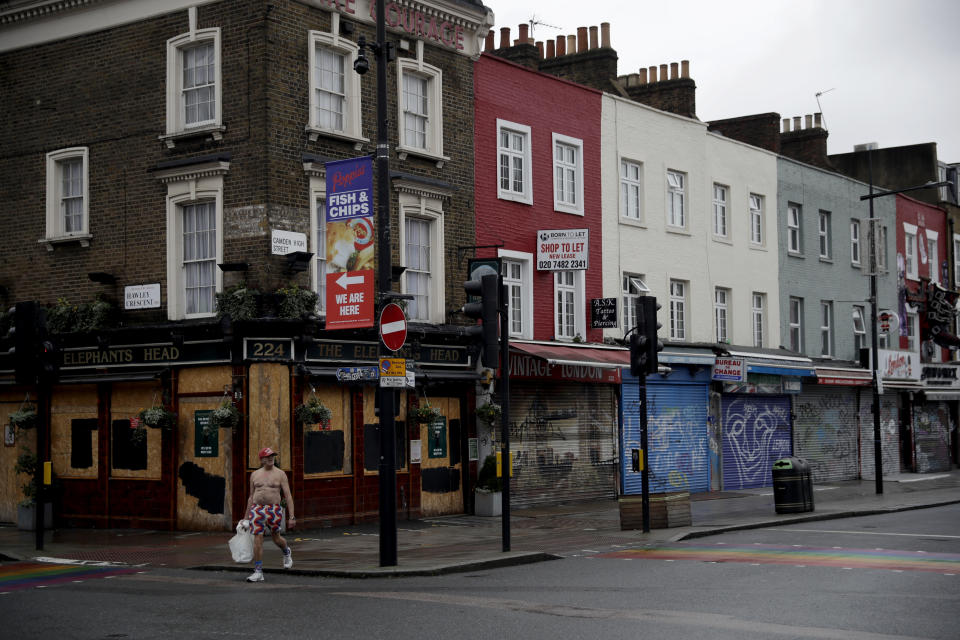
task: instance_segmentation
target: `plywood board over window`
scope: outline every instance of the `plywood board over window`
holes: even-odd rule
[[[36,451],[36,429],[14,431],[14,445],[3,444],[0,448],[0,521],[9,522],[17,522],[17,505],[23,499],[22,486],[26,481],[26,477],[18,474],[14,469],[17,458],[25,447],[32,452]],[[4,427],[8,424],[9,416],[20,408],[24,400],[24,392],[5,392],[0,395],[0,426]]]
[[[265,447],[270,447],[280,455],[278,461],[281,468],[290,469],[291,436],[290,375],[288,366],[284,364],[266,363],[256,363],[249,366],[248,405],[249,418],[248,469],[256,469],[260,467],[258,452]]]
[[[196,438],[198,433],[197,413],[203,415],[219,406],[223,399],[222,395],[182,397],[178,399],[178,423],[177,428],[179,457],[177,463],[177,528],[183,530],[227,530],[241,516],[233,517],[230,507],[232,503],[232,453],[233,433],[231,429],[218,428],[211,437],[216,438],[215,456],[197,456]]]
[[[379,419],[376,413],[376,389],[372,387],[364,387],[363,414],[363,460],[365,474],[378,474],[380,444]],[[409,457],[407,453],[408,446],[406,432],[406,408],[407,404],[406,391],[399,391],[399,399],[400,413],[395,419],[396,444],[395,449],[396,455],[395,470],[400,471],[407,471]]]
[[[303,424],[304,478],[326,477],[352,474],[352,417],[350,388],[339,385],[326,385],[312,389],[312,393],[331,411],[330,425]],[[311,390],[304,395],[304,403],[311,397]]]
[[[162,403],[162,390],[158,382],[145,383],[115,384],[112,389],[110,407],[110,472],[112,478],[128,478],[160,480],[162,475],[161,460],[162,433],[160,429],[146,428],[146,441],[145,452],[137,445],[131,444],[129,440],[130,425],[129,421],[131,417],[136,417],[142,409]]]
[[[182,369],[178,372],[177,389],[177,394],[187,394],[208,393],[212,394],[221,393],[226,389],[232,389],[232,372],[230,366],[221,366],[219,367],[206,367],[191,369]]]
[[[459,398],[430,398],[429,404],[440,411],[442,417],[430,423],[420,424],[420,435],[422,446],[421,479],[421,499],[424,516],[463,513],[463,498],[461,478],[462,461],[460,454],[461,427]]]
[[[95,385],[55,387],[51,402],[51,459],[54,473],[60,478],[97,479],[99,471],[98,393]]]

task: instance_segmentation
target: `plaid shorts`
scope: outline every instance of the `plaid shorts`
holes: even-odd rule
[[[283,515],[283,508],[278,504],[258,505],[253,506],[250,511],[251,531],[253,535],[263,535],[268,528],[272,532],[280,532]]]

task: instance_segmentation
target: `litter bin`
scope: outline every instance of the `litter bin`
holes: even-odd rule
[[[800,513],[814,510],[810,465],[804,460],[794,457],[786,457],[778,460],[773,464],[772,473],[775,508],[777,513]]]

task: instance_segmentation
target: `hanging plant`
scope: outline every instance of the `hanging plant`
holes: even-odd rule
[[[234,429],[240,424],[240,413],[229,397],[225,397],[223,401],[218,407],[213,410],[210,420],[211,425],[216,428],[227,428]]]
[[[35,407],[29,406],[27,407],[22,407],[9,415],[9,424],[16,429],[30,429],[36,427],[37,417]]]
[[[172,429],[175,424],[176,418],[175,414],[167,410],[161,405],[154,405],[139,412],[138,416],[142,423],[148,427],[155,428]]]
[[[410,418],[416,422],[423,423],[431,423],[442,415],[439,409],[437,409],[428,404],[424,404],[414,409],[410,410]]]
[[[329,408],[325,406],[319,398],[315,396],[311,396],[307,401],[296,409],[295,414],[297,420],[301,425],[316,424],[320,424],[322,430],[329,430],[332,416],[332,412]]]
[[[492,426],[495,422],[501,418],[502,412],[500,405],[491,402],[487,402],[477,408],[476,413],[478,419],[487,424]]]
[[[276,292],[280,297],[278,312],[278,317],[282,318],[299,319],[306,318],[316,313],[318,302],[318,294],[308,289],[299,288],[295,284],[287,288],[279,288]]]
[[[248,288],[244,282],[216,294],[217,319],[229,316],[234,321],[249,320],[258,316],[257,307],[257,299],[259,292],[255,289]]]

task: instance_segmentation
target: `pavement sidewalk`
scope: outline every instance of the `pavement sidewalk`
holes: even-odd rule
[[[375,523],[286,533],[294,553],[294,568],[286,572],[303,575],[359,578],[397,576],[435,575],[521,564],[629,547],[655,546],[739,529],[760,528],[810,521],[859,516],[960,503],[960,468],[948,472],[885,477],[883,495],[876,495],[874,480],[850,481],[814,485],[815,511],[801,514],[776,514],[771,488],[733,492],[711,492],[692,495],[692,526],[653,530],[647,533],[637,530],[621,531],[617,500],[608,500],[514,510],[511,514],[511,552],[502,552],[501,519],[464,515],[446,516],[398,522],[398,565],[391,567],[379,567],[379,526]],[[231,532],[66,529],[46,532],[43,551],[35,550],[35,534],[0,525],[0,560],[29,560],[41,557],[88,563],[117,563],[142,566],[249,572],[251,566],[232,563],[227,546]],[[267,539],[264,545],[264,572],[282,572],[280,551]]]

